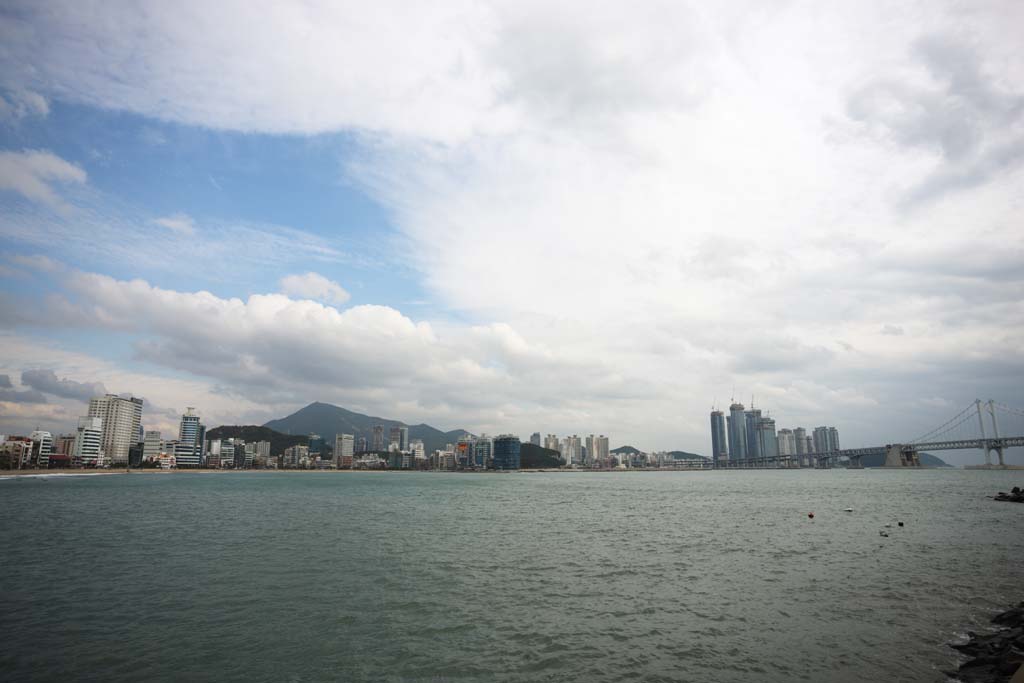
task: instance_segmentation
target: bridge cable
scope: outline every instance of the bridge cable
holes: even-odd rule
[[[942,430],[947,431],[962,424],[965,420],[961,419],[965,416],[969,417],[968,412],[975,408],[975,402],[971,404],[956,414],[956,415],[934,429],[917,438],[910,441],[910,443],[917,443],[933,437],[940,433],[947,433]],[[955,424],[950,424],[959,419],[961,420]]]

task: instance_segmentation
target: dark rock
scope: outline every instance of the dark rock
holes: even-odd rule
[[[1024,602],[1020,602],[1017,606],[999,614],[993,617],[991,622],[1012,627],[1017,626],[1024,626]]]
[[[1016,606],[995,616],[990,620],[1001,627],[997,632],[981,635],[968,631],[968,642],[949,645],[972,659],[960,665],[958,672],[950,676],[966,683],[997,683],[1008,682],[1024,665],[1024,601]]]

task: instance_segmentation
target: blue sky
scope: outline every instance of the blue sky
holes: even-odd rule
[[[0,406],[0,430],[68,429],[83,407],[75,395],[32,394],[20,377],[27,368],[148,398],[147,424],[170,431],[184,406],[196,406],[208,423],[263,422],[317,399],[412,422],[491,432],[609,434],[616,445],[708,451],[707,409],[740,396],[773,413],[779,427],[837,425],[846,445],[870,445],[925,432],[978,397],[1024,406],[1024,292],[1020,197],[1024,195],[1024,68],[1013,27],[1024,17],[1014,2],[977,3],[969,13],[955,3],[759,4],[643,3],[637,7],[453,1],[426,7],[308,1],[253,10],[246,3],[101,5],[13,2],[0,11],[0,253],[2,373],[12,384]]]
[[[148,231],[166,237],[167,228],[151,223],[162,217],[185,214],[201,225],[239,224],[284,226],[311,235],[339,252],[337,262],[303,259],[301,253],[270,271],[225,268],[225,273],[190,266],[172,254],[164,268],[148,269],[129,262],[83,258],[73,244],[47,252],[53,257],[90,269],[98,267],[120,278],[141,277],[161,286],[179,286],[186,277],[194,289],[215,288],[223,295],[244,296],[303,266],[350,282],[364,300],[396,305],[423,298],[406,266],[388,254],[395,235],[385,210],[347,179],[342,160],[357,152],[357,143],[343,133],[312,136],[256,135],[178,125],[136,115],[54,102],[47,117],[22,118],[2,131],[5,149],[45,149],[87,170],[95,203],[119,213],[119,218],[134,223],[132,238],[144,243]],[[200,229],[184,246],[202,252],[206,235]],[[378,272],[390,271],[391,277],[379,277]]]

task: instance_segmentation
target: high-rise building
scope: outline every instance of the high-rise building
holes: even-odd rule
[[[741,460],[747,458],[747,438],[745,412],[745,408],[743,404],[739,403],[734,403],[730,405],[730,412],[727,418],[727,425],[729,456],[729,460]]]
[[[355,448],[355,453],[364,453],[368,451],[368,440],[364,437],[360,437],[356,439]]]
[[[52,454],[58,454],[69,457],[74,453],[75,434],[62,434],[56,438],[52,450]]]
[[[498,470],[516,470],[520,469],[520,450],[521,446],[519,438],[513,435],[499,435],[493,439],[493,456],[494,468]]]
[[[104,456],[102,448],[103,438],[103,422],[100,417],[80,417],[75,437],[74,449],[71,460],[76,464],[86,467],[102,467],[104,463]]]
[[[778,444],[776,432],[776,424],[773,418],[767,417],[763,417],[758,420],[757,428],[759,457],[770,458],[778,455]]]
[[[793,430],[786,428],[778,429],[777,437],[778,445],[777,449],[780,456],[789,456],[796,455],[796,442]]]
[[[762,414],[760,409],[755,409],[752,405],[751,409],[745,412],[745,421],[747,452],[747,457],[753,459],[760,457],[762,454],[762,440],[759,431]]]
[[[473,459],[475,447],[475,440],[466,434],[456,442],[454,450],[458,467],[474,467]]]
[[[139,467],[142,465],[144,453],[144,441],[140,441],[131,445],[129,449],[129,459],[128,461],[129,467]]]
[[[152,430],[144,432],[143,445],[143,461],[155,462],[159,456],[162,450],[162,435],[160,431]]]
[[[793,439],[795,443],[795,449],[794,453],[798,455],[803,455],[807,454],[807,445],[806,430],[801,427],[793,429]]]
[[[530,439],[530,443],[537,446],[541,446],[541,434],[538,432],[536,432],[531,435]]]
[[[724,413],[719,410],[712,410],[710,416],[712,443],[712,460],[715,465],[728,458],[728,448],[726,439],[725,420]]]
[[[485,468],[489,466],[493,456],[493,439],[483,434],[476,439],[474,446],[474,456],[473,460],[475,468]]]
[[[143,402],[141,398],[130,397],[124,398],[113,393],[90,399],[88,413],[88,417],[102,419],[101,451],[105,459],[114,465],[127,463],[129,447],[135,442],[140,427]]]
[[[308,463],[309,455],[309,450],[307,445],[295,445],[284,450],[284,465],[293,467],[304,466]]]
[[[204,442],[200,437],[200,418],[193,407],[187,407],[185,412],[181,417],[179,429],[178,442],[175,446],[174,453],[177,467],[200,467]]]
[[[47,469],[49,466],[49,461],[52,450],[53,438],[51,432],[36,430],[31,433],[30,438],[32,442],[32,450],[31,461],[34,466],[41,469]]]
[[[544,448],[561,452],[561,446],[557,435],[553,434],[547,434],[544,440]]]
[[[822,453],[835,451],[840,449],[839,443],[838,430],[834,427],[819,426],[813,430],[813,452]]]
[[[585,438],[585,450],[583,454],[583,463],[588,466],[593,464],[596,460],[595,455],[595,448],[594,444],[595,440],[595,436],[592,433]]]
[[[269,459],[271,454],[271,443],[268,441],[260,441],[255,443],[255,457],[258,459],[262,459],[265,461]]]
[[[566,436],[562,443],[561,454],[563,459],[567,465],[577,465],[582,464],[582,444],[579,435]]]
[[[409,451],[409,430],[407,426],[401,426],[399,429],[399,444],[400,450],[404,452]]]
[[[351,468],[355,450],[355,440],[353,435],[349,434],[337,434],[335,438],[334,451],[334,463],[337,468]]]
[[[609,448],[609,439],[604,435],[600,435],[593,440],[594,453],[592,457],[598,462],[603,464],[607,463],[610,455]]]
[[[384,425],[375,425],[373,428],[371,450],[376,451],[385,451],[387,446],[384,441]]]
[[[311,432],[308,436],[308,445],[310,456],[317,455],[323,452],[325,442],[322,436]]]

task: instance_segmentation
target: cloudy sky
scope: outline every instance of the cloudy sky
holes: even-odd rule
[[[709,452],[708,411],[733,397],[771,411],[779,427],[835,424],[846,447],[914,439],[980,396],[1024,408],[1024,55],[1019,45],[1024,5],[1018,2],[541,3],[505,2],[148,3],[4,2],[0,21],[0,431],[67,430],[95,391],[130,392],[146,398],[145,425],[172,431],[183,408],[196,405],[207,424],[266,422],[316,399],[400,420],[490,432],[607,433],[615,444]]]

